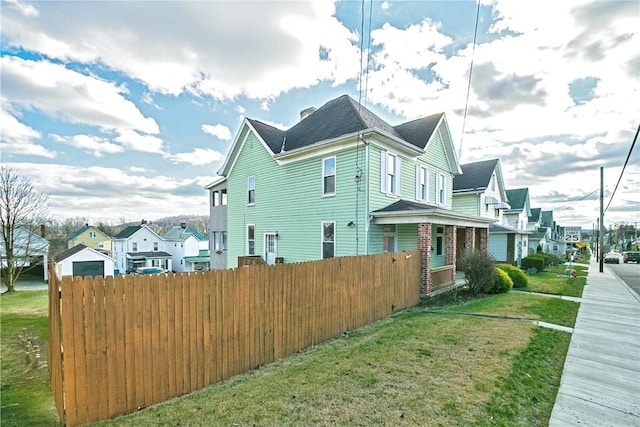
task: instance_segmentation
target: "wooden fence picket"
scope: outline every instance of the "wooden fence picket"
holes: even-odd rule
[[[196,390],[287,356],[303,349],[385,317],[395,311],[419,303],[421,259],[419,251],[412,251],[270,266],[259,264],[234,269],[179,274],[57,279],[52,269],[49,281],[49,366],[56,407],[63,422],[71,426],[113,417]]]

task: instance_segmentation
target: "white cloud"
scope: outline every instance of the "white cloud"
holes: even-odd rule
[[[147,133],[154,134],[160,131],[154,119],[144,117],[135,105],[124,97],[125,89],[109,82],[73,71],[61,65],[45,61],[25,60],[17,57],[3,56],[0,60],[2,67],[3,95],[15,105],[35,108],[53,117],[61,116],[74,123],[92,125],[108,130],[135,129]]]
[[[77,2],[67,7],[57,2],[39,2],[40,19],[28,19],[20,13],[9,11],[2,16],[3,38],[6,44],[37,52],[45,52],[49,57],[61,60],[104,64],[110,69],[119,71],[143,83],[153,92],[176,95],[186,92],[212,95],[216,99],[228,99],[244,94],[253,98],[276,96],[293,88],[306,88],[325,80],[335,85],[356,77],[359,69],[356,36],[348,31],[334,16],[335,8],[333,2],[316,0],[305,2],[110,2]],[[319,52],[322,46],[329,56],[321,61]]]
[[[220,124],[214,125],[206,124],[201,125],[201,130],[206,133],[214,136],[220,139],[225,140],[231,140],[232,136],[229,128],[225,126]]]
[[[49,158],[55,157],[56,153],[39,144],[34,142],[42,137],[40,132],[22,123],[12,114],[11,107],[3,96],[1,101],[0,114],[0,153],[11,154],[31,155]]]
[[[89,168],[56,164],[14,163],[6,165],[28,178],[40,191],[49,194],[49,209],[56,218],[68,218],[77,216],[79,212],[90,219],[112,221],[122,218],[133,220],[141,219],[140,212],[145,212],[145,218],[150,219],[187,213],[195,215],[208,215],[208,196],[203,183],[211,182],[214,177],[200,177],[185,179],[179,179],[164,175],[150,177],[134,172],[129,173],[120,169],[94,166]]]
[[[119,135],[113,139],[126,148],[137,151],[162,154],[164,151],[164,143],[162,139],[152,135],[147,135],[128,129],[118,131]]]
[[[9,7],[14,9],[18,11],[23,15],[29,17],[36,17],[39,13],[37,8],[30,4],[24,3],[17,0],[6,0],[6,2],[9,6]]]
[[[63,136],[52,134],[51,137],[54,141],[64,143],[90,153],[94,156],[99,158],[106,154],[120,153],[125,151],[123,147],[119,145],[111,143],[108,139],[92,135],[84,135],[82,134],[70,136]]]
[[[220,162],[224,159],[224,154],[212,149],[195,148],[191,153],[180,153],[164,156],[173,163],[187,163],[196,166],[200,166]]]

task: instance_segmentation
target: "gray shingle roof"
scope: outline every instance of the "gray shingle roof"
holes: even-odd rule
[[[401,124],[394,127],[389,124],[365,107],[360,105],[348,95],[343,95],[328,102],[311,114],[286,131],[278,129],[272,126],[253,119],[247,119],[269,147],[274,154],[293,150],[327,140],[369,129],[376,129],[397,138],[402,139],[417,147],[424,149],[431,136],[435,131],[444,113],[436,114]]]
[[[434,209],[438,208],[438,206],[409,201],[401,199],[393,203],[375,211],[375,213],[384,212],[409,211],[416,210],[414,211],[419,211],[427,209]]]
[[[531,216],[528,217],[528,221],[531,222],[536,222],[540,220],[541,218],[541,208],[532,208],[531,211]]]
[[[506,194],[512,211],[515,210],[520,210],[524,209],[526,201],[528,197],[528,188],[522,188],[518,189],[506,190]]]
[[[77,244],[77,245],[71,248],[66,250],[59,254],[53,257],[55,262],[59,262],[70,257],[75,254],[87,248],[87,246],[83,244]]]
[[[139,224],[135,226],[129,226],[124,229],[113,237],[113,239],[125,239],[129,237],[138,231],[142,228]]]
[[[460,165],[462,170],[462,175],[455,176],[453,182],[453,191],[461,192],[464,191],[483,191],[488,187],[493,173],[498,163],[498,158],[489,160],[464,164]]]

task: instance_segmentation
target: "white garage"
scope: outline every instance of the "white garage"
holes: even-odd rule
[[[108,256],[82,244],[78,244],[72,248],[65,251],[54,257],[56,274],[59,280],[64,276],[80,277],[91,276],[113,276],[114,272],[115,263],[114,259]]]

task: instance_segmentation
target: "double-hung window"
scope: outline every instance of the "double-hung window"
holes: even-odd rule
[[[333,258],[335,255],[335,221],[327,221],[322,223],[322,259]]]
[[[255,203],[255,176],[249,176],[247,181],[248,197],[248,204],[250,205],[254,205]]]
[[[250,255],[255,255],[255,225],[247,225],[247,254]]]
[[[444,174],[440,173],[438,176],[437,200],[438,205],[445,205],[446,203],[446,179]]]
[[[402,166],[400,157],[386,151],[381,151],[381,192],[382,192],[388,195],[399,196],[401,193],[401,176]]]
[[[331,157],[323,159],[323,195],[335,195],[336,191],[336,157]]]
[[[416,165],[416,200],[426,203],[429,201],[429,173],[427,167],[420,165]]]

